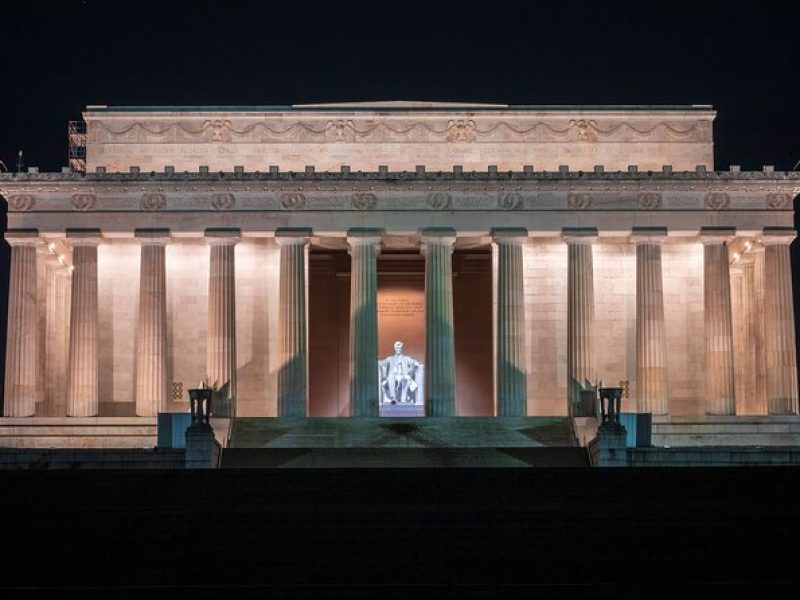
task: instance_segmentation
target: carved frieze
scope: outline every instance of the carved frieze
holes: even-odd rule
[[[12,195],[9,199],[9,208],[13,211],[24,212],[32,210],[35,206],[36,200],[35,196],[31,194],[19,194],[17,195]]]
[[[287,210],[299,210],[305,207],[306,203],[306,198],[304,194],[300,193],[281,193],[280,198],[281,206]]]
[[[79,211],[90,211],[95,205],[96,201],[96,197],[94,194],[86,193],[77,193],[72,195],[71,200],[71,204],[74,210]]]
[[[521,196],[517,193],[512,192],[510,193],[503,193],[499,194],[498,198],[497,203],[498,208],[505,210],[513,210],[519,207],[521,203]]]
[[[163,210],[166,206],[166,198],[164,194],[160,193],[143,193],[141,199],[141,209],[147,211],[158,211]]]
[[[211,207],[215,210],[227,210],[231,209],[235,206],[236,200],[234,195],[229,193],[213,194],[210,201]]]
[[[568,208],[574,210],[583,210],[591,208],[593,205],[594,199],[592,194],[588,193],[570,193],[568,196]]]
[[[663,202],[661,194],[656,192],[643,192],[638,195],[638,203],[642,208],[651,210],[661,208]]]
[[[449,207],[451,202],[451,195],[447,193],[437,192],[428,194],[426,201],[427,205],[432,209],[437,210],[443,210]]]
[[[727,209],[730,203],[730,197],[728,193],[722,192],[710,192],[705,195],[705,207],[709,210],[720,210]]]
[[[787,193],[769,193],[766,198],[766,204],[768,209],[775,210],[787,210],[792,208],[792,196]]]
[[[469,120],[461,119],[459,120],[450,120],[448,123],[446,133],[446,138],[448,142],[474,142],[476,139],[476,126],[474,120]]]
[[[351,204],[355,209],[364,211],[374,209],[377,203],[377,198],[375,194],[371,193],[354,193],[351,197]]]

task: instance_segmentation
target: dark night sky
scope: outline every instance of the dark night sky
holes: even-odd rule
[[[555,104],[653,104],[712,103],[719,112],[715,129],[717,169],[726,169],[731,162],[752,170],[771,163],[781,170],[791,169],[800,159],[800,58],[796,32],[800,17],[800,3],[789,9],[763,2],[592,2],[467,3],[455,4],[396,2],[258,2],[117,2],[88,0],[60,2],[58,6],[32,1],[5,2],[0,10],[0,159],[13,170],[17,149],[24,149],[26,164],[54,171],[66,164],[66,125],[86,104],[135,105],[202,105],[285,104],[322,101],[409,99]],[[7,281],[7,247],[2,243],[2,283]],[[0,293],[0,314],[5,315],[5,293]]]

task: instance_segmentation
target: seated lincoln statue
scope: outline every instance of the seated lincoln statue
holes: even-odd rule
[[[394,344],[394,354],[378,362],[380,387],[380,401],[384,404],[407,404],[422,405],[424,401],[424,365],[412,358],[403,354],[404,344],[397,340]]]

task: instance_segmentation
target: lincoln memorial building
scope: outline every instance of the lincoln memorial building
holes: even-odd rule
[[[59,173],[0,174],[0,193],[7,203],[11,266],[3,416],[5,446],[30,422],[53,428],[114,423],[145,432],[130,445],[153,445],[156,414],[189,412],[188,390],[205,384],[217,390],[213,412],[219,417],[587,417],[586,393],[607,386],[624,388],[623,411],[653,414],[653,424],[743,419],[797,423],[798,395],[790,247],[795,237],[793,201],[800,191],[798,172],[714,170],[713,111],[711,106],[523,106],[420,102],[384,102],[254,107],[88,107],[72,133],[73,163]]]

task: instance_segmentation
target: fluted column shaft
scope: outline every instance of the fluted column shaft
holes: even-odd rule
[[[38,329],[37,285],[38,281],[37,260],[38,232],[34,230],[10,230],[4,235],[11,247],[8,316],[3,415],[9,417],[26,417],[35,415],[37,389],[38,357],[37,347]]]
[[[751,300],[753,304],[751,327],[755,368],[754,373],[755,398],[756,410],[758,414],[768,414],[767,389],[767,350],[766,333],[765,272],[765,247],[757,246],[753,251],[753,286],[751,292]]]
[[[798,410],[798,391],[794,312],[790,252],[790,245],[796,234],[793,229],[775,228],[765,228],[763,237],[765,248],[765,302],[767,382],[767,400],[769,414],[796,414]]]
[[[661,243],[668,232],[662,228],[634,229],[633,236],[636,246],[636,381],[638,411],[658,415],[667,414],[668,408],[666,362],[666,341],[664,311]]]
[[[168,397],[166,325],[166,278],[165,255],[166,246],[169,242],[169,230],[136,230],[136,237],[140,245],[139,314],[137,329],[136,380],[136,414],[140,416],[154,416],[166,410]]]
[[[209,385],[222,390],[222,395],[212,408],[216,417],[235,416],[236,388],[236,317],[235,294],[235,246],[239,239],[239,229],[206,229],[205,238],[210,247],[210,259],[208,305],[207,360],[207,373]]]
[[[280,245],[279,304],[279,327],[281,366],[278,375],[278,417],[299,417],[308,416],[307,379],[307,313],[306,290],[306,249],[311,233],[310,229],[278,229],[276,233],[276,241]]]
[[[567,367],[569,410],[571,415],[575,406],[579,404],[581,390],[592,388],[597,377],[595,357],[593,259],[593,245],[598,237],[596,229],[563,230],[563,235],[568,251],[568,270]]]
[[[700,238],[704,246],[704,292],[705,348],[705,369],[706,413],[712,415],[735,415],[734,357],[729,260],[727,243],[735,232],[731,230],[717,230],[709,231],[704,228]]]
[[[347,237],[351,259],[350,334],[350,415],[357,417],[373,417],[379,415],[379,402],[378,395],[379,381],[377,368],[378,360],[377,278],[377,257],[380,247],[380,230],[365,229],[361,230],[350,230]]]
[[[98,230],[88,230],[72,233],[68,231],[67,236],[73,247],[73,275],[70,308],[70,351],[67,393],[67,412],[69,416],[82,417],[97,415],[99,406],[98,391],[98,248],[100,241],[100,235]]]
[[[527,229],[503,229],[497,228],[492,230],[497,256],[497,303],[495,332],[496,338],[496,372],[497,397],[496,415],[501,416],[525,416],[527,412],[527,391],[525,337],[523,246],[527,238]]]
[[[434,417],[447,417],[456,415],[455,392],[455,361],[453,307],[452,264],[452,253],[455,240],[455,230],[448,228],[426,229],[422,231],[423,250],[426,257],[425,284],[425,314],[426,328],[425,332],[426,348],[425,358],[426,364],[425,375],[427,415]]]
[[[67,412],[66,400],[67,374],[69,359],[70,284],[71,278],[70,269],[64,261],[63,257],[59,257],[47,264],[46,328],[47,332],[47,346],[45,354],[45,401],[42,413],[46,416],[66,416]]]

